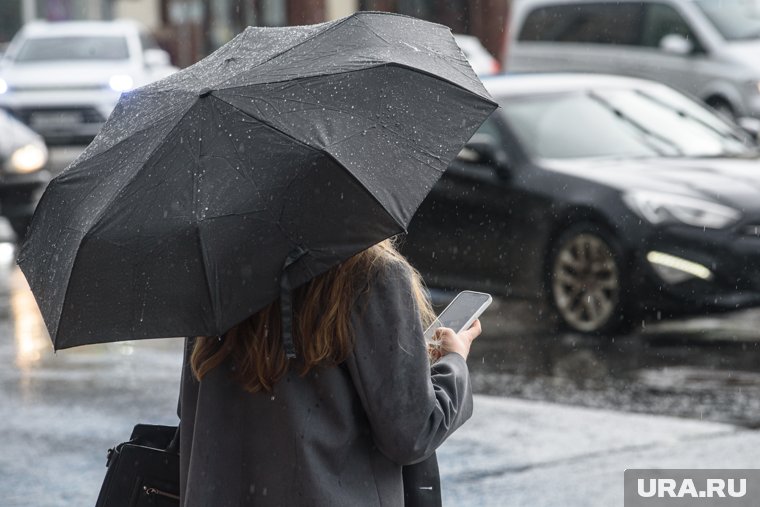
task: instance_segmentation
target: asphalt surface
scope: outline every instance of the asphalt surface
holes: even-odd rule
[[[471,357],[474,387],[480,393],[616,410],[674,416],[730,423],[750,428],[760,427],[760,310],[750,310],[719,316],[646,324],[629,335],[609,337],[594,337],[556,332],[545,311],[526,303],[512,302],[496,302],[483,317],[484,337],[476,342]]]

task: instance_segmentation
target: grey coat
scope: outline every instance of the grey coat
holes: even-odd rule
[[[351,317],[356,340],[355,349],[346,362],[337,367],[313,370],[303,378],[291,370],[270,393],[248,394],[231,379],[229,363],[212,371],[199,383],[192,378],[187,359],[191,342],[187,343],[181,395],[181,494],[184,507],[293,506],[403,506],[402,466],[424,460],[472,414],[472,396],[467,366],[461,355],[450,353],[430,368],[421,324],[412,294],[408,270],[399,264],[391,264],[375,279],[370,291],[360,296]]]

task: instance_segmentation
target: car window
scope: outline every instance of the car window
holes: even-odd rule
[[[527,16],[517,39],[523,41],[537,41],[637,45],[640,41],[641,28],[643,13],[643,4],[633,3],[614,4],[604,3],[590,3],[586,4],[572,4],[541,7],[534,10]]]
[[[760,39],[760,0],[696,0],[695,4],[704,13],[707,18],[722,35],[728,40]]]
[[[655,150],[631,131],[630,126],[617,120],[614,113],[597,102],[586,94],[564,94],[534,96],[511,101],[502,105],[505,117],[510,128],[529,154],[537,158],[557,159],[597,157],[623,155],[637,157],[658,155]]]
[[[680,35],[691,41],[696,51],[701,51],[702,47],[686,20],[672,7],[668,5],[656,3],[652,3],[646,7],[641,40],[641,46],[659,48],[663,38],[669,35],[675,34]]]
[[[626,89],[613,89],[604,91],[565,93],[534,96],[506,101],[503,105],[504,115],[510,128],[531,155],[537,158],[558,159],[600,157],[712,156],[747,153],[750,149],[729,127],[698,105],[675,100],[667,93]]]
[[[67,36],[65,37],[40,37],[30,38],[25,41],[16,53],[14,58],[16,62],[35,62],[61,60],[122,60],[130,58],[126,38],[122,36]]]

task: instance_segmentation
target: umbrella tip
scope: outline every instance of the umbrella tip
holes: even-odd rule
[[[200,90],[198,94],[198,97],[201,98],[205,97],[211,94],[212,90],[213,89],[208,88],[204,88]]]

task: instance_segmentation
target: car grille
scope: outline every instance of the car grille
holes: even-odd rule
[[[25,124],[30,125],[32,116],[37,113],[52,114],[57,114],[76,113],[80,115],[83,123],[99,124],[105,122],[106,118],[97,110],[91,107],[79,107],[63,108],[58,107],[54,108],[15,108],[11,110],[13,115]]]

